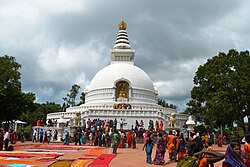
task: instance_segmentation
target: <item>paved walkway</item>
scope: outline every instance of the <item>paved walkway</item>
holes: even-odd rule
[[[143,144],[137,144],[137,148],[136,149],[128,148],[118,148],[118,152],[117,157],[116,157],[109,163],[110,167],[141,167],[154,166],[156,165],[148,164],[146,162],[146,158],[145,151],[142,151]],[[83,149],[73,153],[65,152],[63,156],[61,156],[56,159],[77,159],[81,157],[90,151],[90,149]],[[227,147],[225,144],[222,148],[215,145],[214,144],[213,149],[224,154]],[[176,167],[176,163],[169,163],[168,160],[168,156],[166,152],[166,156],[165,159],[167,162],[164,166],[172,167]],[[41,163],[35,167],[44,167],[49,165],[54,162],[45,162]],[[108,148],[103,151],[104,154],[111,154],[112,152],[112,148]],[[216,162],[215,167],[221,167],[222,161],[221,161],[217,163]],[[154,147],[152,155],[152,159],[154,158],[155,154],[155,147]],[[23,144],[30,144],[33,142],[26,142]],[[24,143],[19,142],[15,145],[19,145]],[[28,160],[35,160],[35,158],[31,159]],[[72,142],[70,145],[74,145]],[[84,166],[88,166],[89,162],[87,165]],[[56,143],[52,143],[50,144],[54,144]],[[61,144],[63,143],[59,143],[57,144]]]

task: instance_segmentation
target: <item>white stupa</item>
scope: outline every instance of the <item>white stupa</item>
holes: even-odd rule
[[[125,22],[122,20],[119,24],[119,30],[114,47],[110,51],[111,63],[99,71],[93,78],[90,84],[85,89],[85,103],[80,106],[71,107],[66,110],[66,112],[52,113],[47,115],[47,120],[52,119],[57,120],[63,115],[64,119],[72,120],[75,117],[76,113],[80,113],[82,122],[83,124],[89,117],[91,120],[100,118],[102,120],[118,119],[118,129],[119,127],[119,119],[124,121],[123,129],[131,129],[131,125],[135,125],[136,119],[139,123],[142,120],[146,129],[149,125],[149,120],[153,120],[155,126],[156,121],[163,122],[164,129],[170,128],[168,123],[170,119],[171,113],[175,113],[176,119],[176,128],[182,128],[188,118],[188,115],[178,114],[175,109],[163,107],[157,104],[158,98],[158,91],[149,76],[140,68],[134,65],[134,61],[135,51],[131,49],[126,30],[127,26]]]

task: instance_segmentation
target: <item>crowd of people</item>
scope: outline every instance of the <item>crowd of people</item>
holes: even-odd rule
[[[213,150],[213,140],[209,138],[209,134],[200,137],[199,133],[191,132],[188,138],[184,138],[183,134],[176,130],[174,133],[171,129],[168,133],[164,132],[164,131],[159,133],[156,142],[154,142],[153,135],[154,132],[146,132],[147,136],[142,149],[143,151],[145,148],[146,156],[146,162],[150,164],[161,165],[165,165],[172,162],[177,162],[177,167],[181,167],[187,166],[187,157],[190,163],[193,159],[190,158],[195,157],[196,166],[201,167],[213,167],[215,163],[224,159],[222,166],[225,167],[250,167],[250,135],[246,135],[245,140],[246,143],[242,152],[241,142],[238,140],[231,141],[228,145],[227,149],[225,154]],[[154,144],[155,146],[155,155],[153,159],[151,158]],[[165,158],[168,152],[168,162]],[[222,141],[218,140],[219,144]],[[195,166],[194,164],[189,166]]]
[[[83,144],[104,147],[111,147],[114,155],[119,152],[118,148],[129,148],[136,149],[137,142],[139,141],[144,143],[142,149],[146,154],[146,163],[158,165],[165,165],[173,162],[177,162],[177,166],[182,163],[183,159],[191,157],[195,157],[198,163],[197,167],[206,167],[210,166],[213,167],[216,162],[223,160],[222,165],[224,167],[250,167],[250,135],[246,135],[243,141],[240,140],[239,135],[234,135],[236,136],[235,140],[229,140],[225,136],[223,137],[220,135],[216,138],[212,135],[207,134],[201,135],[195,132],[191,132],[186,136],[178,130],[163,131],[161,123],[157,123],[153,124],[152,120],[149,121],[149,126],[147,130],[145,130],[143,121],[136,121],[134,127],[133,124],[130,130],[123,130],[123,120],[104,120],[96,119],[92,120],[88,119],[85,125],[76,128],[74,132],[70,135],[69,131],[65,130],[63,135],[60,140],[66,145],[72,142],[76,145],[82,145]],[[35,142],[45,143],[49,144],[52,141],[58,141],[58,133],[56,129],[52,130],[34,129],[32,141]],[[10,150],[9,144],[15,144],[18,139],[17,133],[12,130],[8,130],[0,129],[0,150]],[[218,147],[222,147],[222,144],[227,144],[227,149],[225,154],[213,150],[213,144],[218,144]],[[244,148],[241,148],[242,141],[245,142]],[[155,150],[154,158],[152,156],[153,150]],[[120,124],[119,129],[117,128],[117,124]],[[170,158],[167,161],[166,157]]]
[[[138,138],[142,137],[142,133],[140,129],[139,130],[137,125],[129,131],[125,131],[123,128],[123,123],[122,119],[118,121],[116,120],[118,119],[110,120],[104,120],[96,119],[92,120],[88,119],[86,126],[79,127],[74,130],[73,134],[72,141],[77,145],[85,144],[104,147],[109,147],[113,146],[115,148],[114,153],[116,153],[115,149],[117,150],[117,148],[136,148],[136,137]],[[70,140],[70,135],[68,131],[65,131],[63,137],[64,144],[69,144]],[[119,124],[120,124],[119,129],[117,127],[118,122]]]

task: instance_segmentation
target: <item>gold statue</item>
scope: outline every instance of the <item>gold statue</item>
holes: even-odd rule
[[[118,88],[118,98],[126,98],[126,84],[124,82],[120,82],[122,83],[119,83]]]
[[[127,26],[127,24],[122,20],[119,24],[118,26],[120,30],[126,30]]]

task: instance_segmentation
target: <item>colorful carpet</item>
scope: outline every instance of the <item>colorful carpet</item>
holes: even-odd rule
[[[93,148],[95,149],[91,149],[87,154],[84,154],[84,156],[97,156],[101,154],[102,154],[102,153],[104,149],[105,148]]]
[[[117,156],[116,154],[103,154],[99,156],[93,161],[93,162],[88,165],[88,167],[109,167],[109,162],[110,164],[111,160]]]
[[[1,159],[0,162],[0,164],[5,164],[5,166],[13,164],[22,164],[33,165],[40,164],[40,162],[38,161],[34,161],[20,160],[7,160]]]
[[[94,148],[98,148],[98,146],[93,146],[77,145],[40,145],[32,148],[47,149],[53,149],[55,150],[66,149],[64,150],[69,149],[87,149]],[[29,148],[31,148],[30,146]]]
[[[51,167],[69,167],[72,163],[74,160],[59,160],[55,162],[48,166]]]
[[[4,167],[30,167],[32,165],[24,164],[9,164]]]
[[[93,158],[81,158],[76,160],[69,166],[72,167],[82,167],[89,162],[93,160]]]
[[[11,154],[7,153],[0,153],[0,157],[10,157],[23,158],[30,158],[35,156],[32,155],[26,155],[22,153]]]
[[[55,149],[28,149],[24,148],[21,150],[24,150],[28,152],[55,152]],[[72,149],[74,150],[70,149],[65,149],[67,150],[63,149],[57,149],[56,152],[77,152],[80,150]]]

